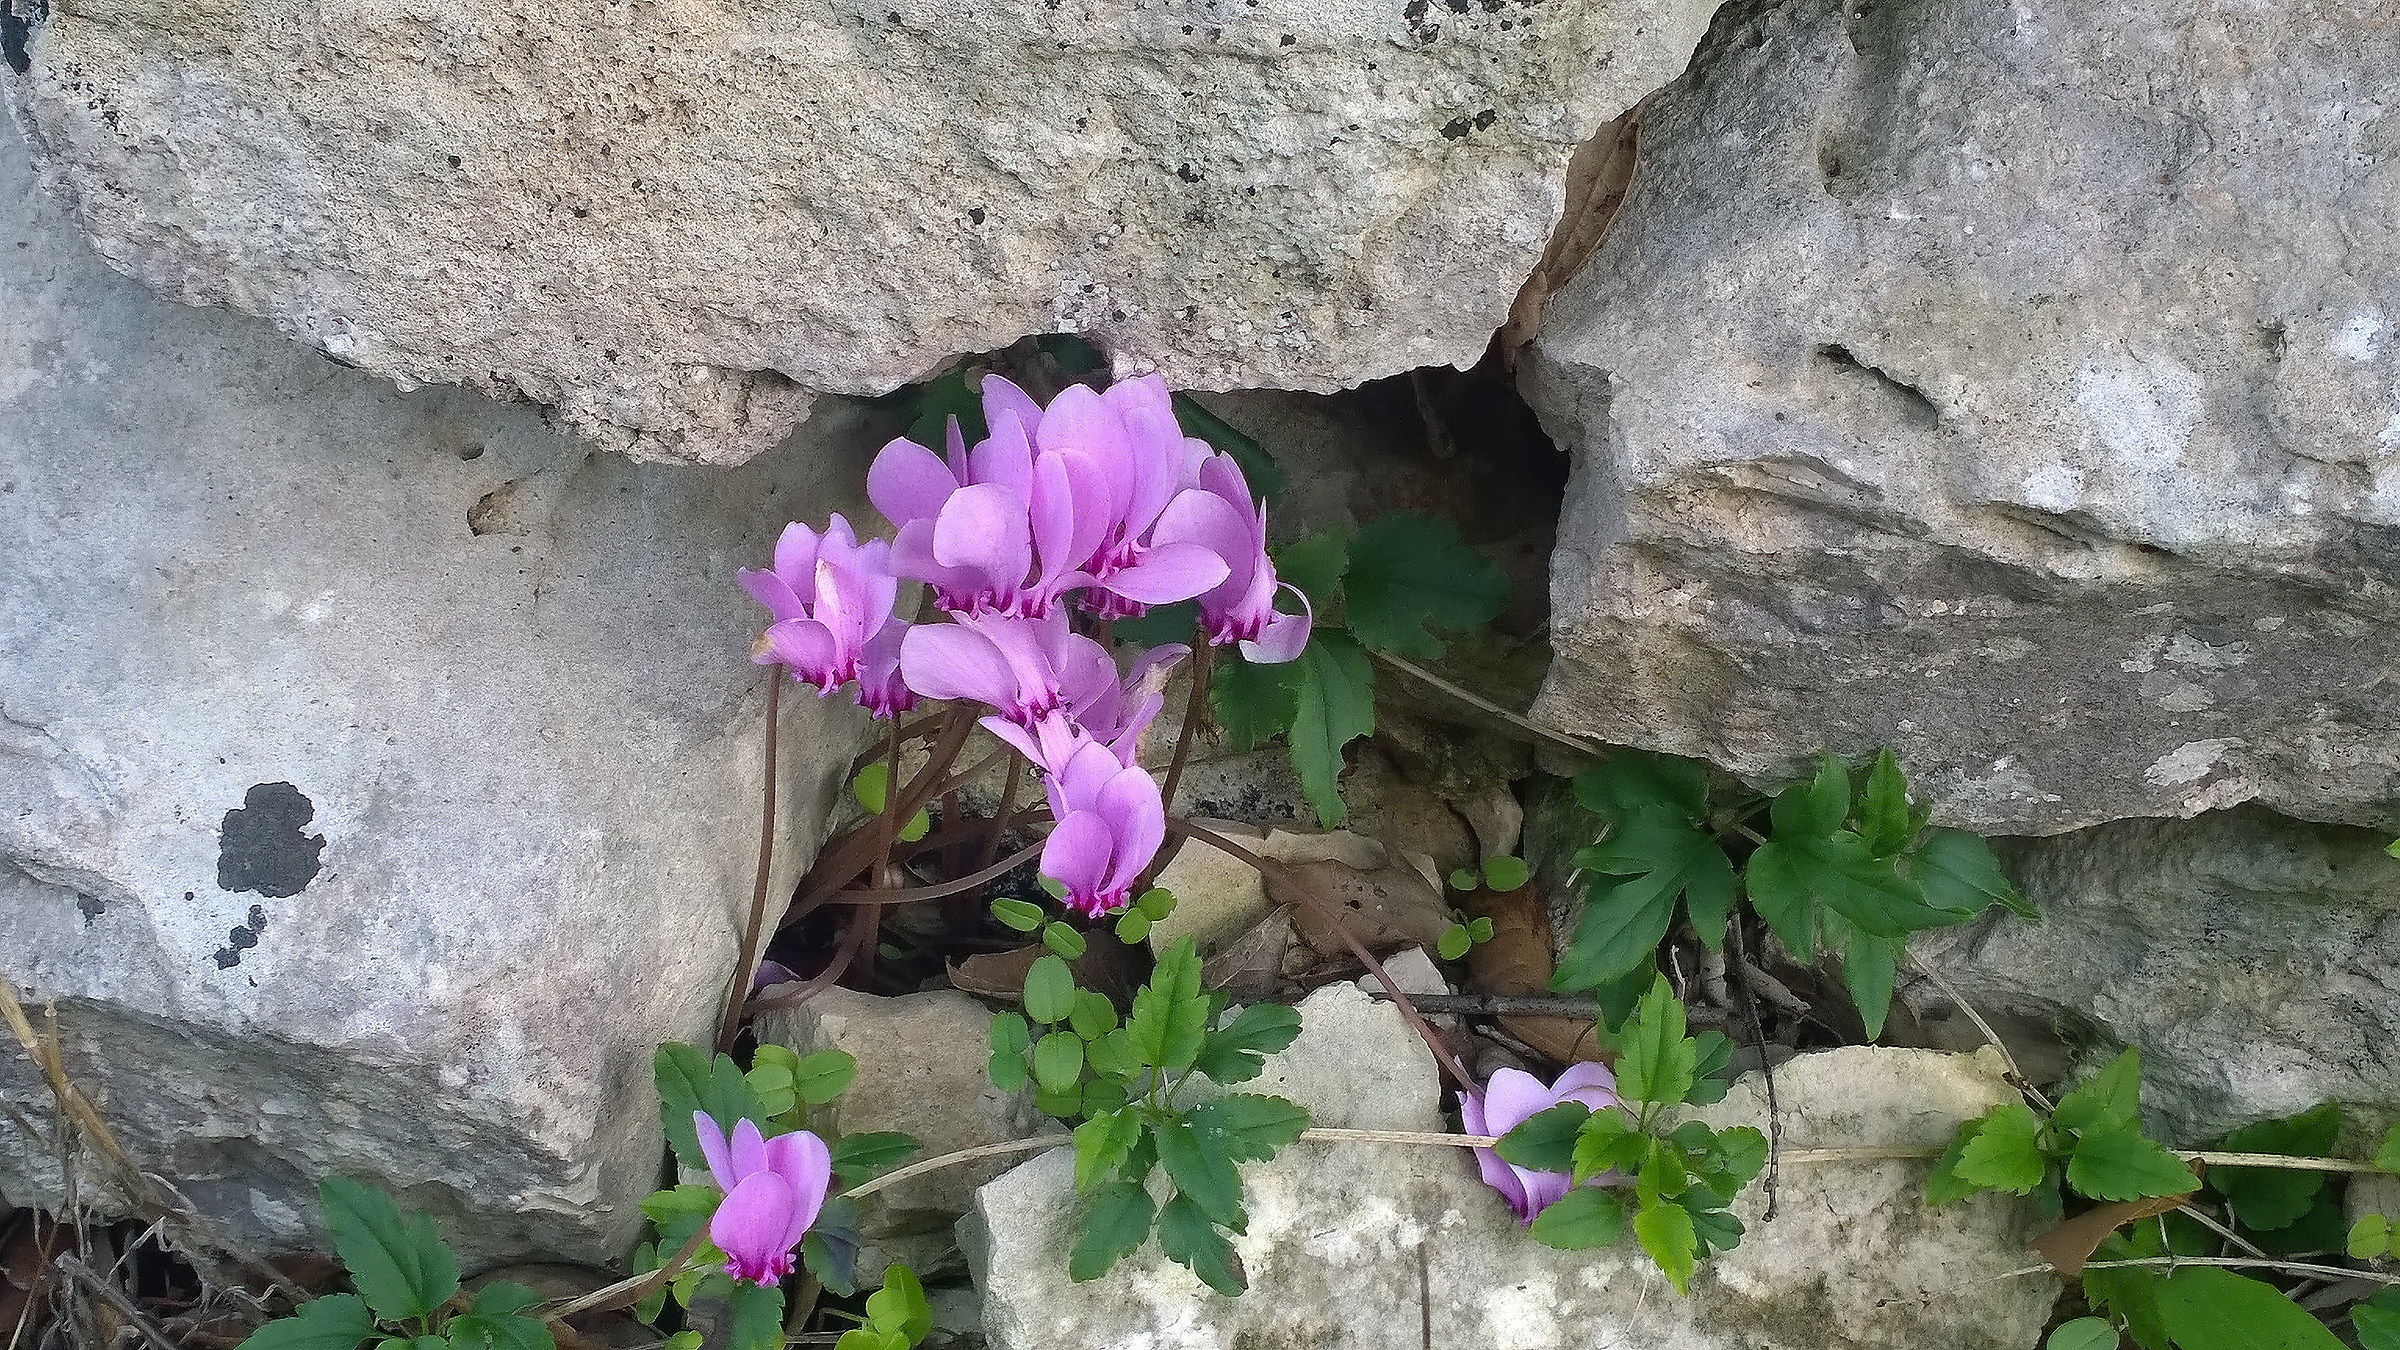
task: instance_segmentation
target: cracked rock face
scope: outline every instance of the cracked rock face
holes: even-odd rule
[[[104,267],[34,179],[21,139],[0,126],[0,712],[0,970],[33,1005],[55,1000],[72,1071],[137,1159],[261,1251],[298,1245],[315,1221],[315,1182],[334,1172],[391,1184],[476,1258],[613,1257],[628,1243],[661,1158],[648,1060],[660,1040],[704,1038],[725,985],[751,882],[741,837],[755,821],[764,686],[744,655],[756,620],[731,571],[763,558],[780,523],[843,503],[869,434],[845,403],[824,407],[799,445],[738,471],[633,466],[545,428],[534,414],[453,390],[403,394],[286,340],[261,321],[172,305]],[[786,698],[786,874],[804,861],[857,732],[811,698]],[[0,1128],[0,1190],[22,1203],[56,1199],[53,1157]],[[15,1053],[0,1055],[0,1099],[41,1118],[48,1099]]]
[[[1683,79],[1649,109],[1637,183],[1603,248],[1551,307],[1524,383],[1547,425],[1578,457],[1553,575],[1559,658],[1541,704],[1545,716],[1608,740],[1701,756],[1758,779],[1783,777],[1817,752],[1893,746],[1948,821],[1991,832],[2046,833],[2131,815],[2182,815],[2254,799],[2303,818],[2393,827],[2400,816],[2400,156],[2400,45],[2372,0],[2010,7],[1973,0],[1795,1],[1730,10]]]
[[[325,6],[306,0],[130,0],[105,6],[58,5],[27,34],[15,99],[76,218],[110,262],[180,299],[249,310],[345,361],[408,383],[459,382],[552,405],[586,436],[643,457],[736,463],[777,442],[818,392],[879,393],[1027,334],[1068,330],[1191,388],[1338,388],[1417,366],[1478,358],[1558,219],[1566,157],[1601,124],[1679,71],[1713,7],[1709,0],[1292,0],[1160,5],[1146,0],[734,0],[499,0]]]

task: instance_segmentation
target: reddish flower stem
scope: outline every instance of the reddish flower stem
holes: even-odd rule
[[[769,686],[767,699],[761,813],[753,895],[747,922],[719,1020],[717,1043],[719,1051],[730,1049],[740,1029],[750,985],[754,977],[765,927],[775,828],[777,819],[779,704],[785,673],[783,665],[769,665]]]

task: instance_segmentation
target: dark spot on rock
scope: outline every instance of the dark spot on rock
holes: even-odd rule
[[[480,458],[485,452],[485,447],[480,445],[474,445],[463,448],[457,452],[459,458],[463,461],[472,461]]]
[[[41,0],[31,0],[21,8],[0,0],[0,59],[4,59],[11,70],[20,75],[28,73],[31,65],[29,43],[33,21],[41,15],[42,7]]]
[[[446,156],[449,167],[458,168],[462,166],[462,160],[461,156],[454,154]]]
[[[1176,171],[1177,176],[1183,181],[1190,183],[1196,183],[1202,180],[1203,175],[1187,163],[1179,165]]]
[[[985,223],[987,216],[986,209],[979,207],[969,209],[968,213],[971,223],[978,225]]]
[[[97,895],[78,892],[76,901],[77,907],[83,917],[84,924],[87,928],[93,925],[108,909],[107,901]]]
[[[254,785],[246,793],[243,806],[227,812],[222,820],[217,882],[220,889],[282,899],[300,893],[319,872],[325,837],[302,832],[314,815],[314,805],[288,781]]]
[[[1498,117],[1496,110],[1488,108],[1477,113],[1473,120],[1473,125],[1478,129],[1488,128],[1496,122]]]
[[[267,922],[263,906],[253,904],[249,907],[244,924],[229,931],[227,945],[214,953],[214,960],[220,969],[229,969],[239,964],[244,952],[256,947]]]
[[[1286,46],[1295,45],[1297,36],[1287,33],[1280,36],[1279,45]]]
[[[1442,128],[1441,133],[1445,138],[1455,140],[1461,139],[1470,134],[1473,129],[1473,124],[1469,118],[1462,116],[1453,119]]]

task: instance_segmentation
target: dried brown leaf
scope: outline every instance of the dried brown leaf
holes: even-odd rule
[[[1534,996],[1549,994],[1554,964],[1549,914],[1534,883],[1530,883],[1514,891],[1498,893],[1483,889],[1465,894],[1461,906],[1472,916],[1491,919],[1494,936],[1474,947],[1466,959],[1469,987],[1487,995]],[[1609,1062],[1597,1043],[1596,1027],[1591,1020],[1549,1015],[1506,1015],[1496,1019],[1502,1031],[1558,1063]]]
[[[1513,363],[1516,353],[1538,334],[1550,296],[1567,284],[1600,246],[1630,190],[1639,158],[1639,125],[1644,105],[1637,104],[1576,150],[1567,172],[1565,211],[1542,258],[1516,298],[1498,341],[1504,357]]]

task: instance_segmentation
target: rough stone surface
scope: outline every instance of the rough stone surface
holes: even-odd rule
[[[1976,1281],[2021,1266],[2036,1217],[2020,1203],[1991,1197],[1929,1211],[1919,1197],[1928,1163],[1896,1161],[1785,1167],[1777,1217],[1767,1222],[1756,1186],[1737,1207],[1751,1231],[1736,1251],[1703,1268],[1689,1298],[1678,1298],[1632,1244],[1575,1254],[1533,1243],[1460,1151],[1409,1146],[1301,1143],[1275,1161],[1245,1168],[1249,1234],[1234,1240],[1252,1283],[1244,1297],[1224,1299],[1147,1247],[1100,1280],[1075,1285],[1064,1270],[1077,1219],[1070,1154],[1053,1150],[983,1188],[963,1232],[985,1296],[985,1332],[993,1350],[1097,1350],[1421,1350],[1429,1320],[1432,1345],[1514,1350],[1623,1345],[1658,1350],[2033,1350],[2058,1288],[2051,1280]],[[1962,1121],[2014,1097],[1991,1058],[1863,1047],[1802,1056],[1777,1071],[1787,1148],[1879,1145],[1939,1147]],[[1762,1121],[1764,1089],[1750,1077],[1709,1114],[1721,1121]],[[1355,1055],[1347,1086],[1356,1095],[1382,1089],[1377,1061]],[[1438,1113],[1418,1113],[1414,1128],[1441,1128]]]
[[[303,0],[133,0],[105,6],[55,5],[29,30],[17,99],[85,228],[114,263],[178,298],[256,312],[342,359],[410,382],[464,382],[553,405],[587,435],[645,456],[737,462],[778,441],[817,391],[878,393],[1029,333],[1090,334],[1127,369],[1156,367],[1193,388],[1338,388],[1415,366],[1477,359],[1559,218],[1567,156],[1603,122],[1680,71],[1712,0],[1583,0],[1470,5],[1334,0],[1160,6],[1143,0],[899,0],[751,3],[464,0],[330,7]]]
[[[393,1184],[475,1257],[613,1258],[631,1238],[661,1155],[647,1061],[660,1040],[704,1036],[730,972],[737,915],[747,910],[765,687],[745,653],[756,619],[729,574],[763,555],[781,521],[839,506],[869,432],[846,405],[828,404],[797,447],[737,471],[634,467],[545,428],[534,414],[453,390],[402,395],[241,317],[172,305],[107,269],[35,181],[19,136],[0,130],[0,669],[0,970],[32,1000],[56,1000],[71,1065],[138,1160],[267,1250],[305,1238],[318,1177],[337,1172]],[[803,863],[857,728],[802,693],[786,698],[785,873]],[[14,1130],[0,1130],[0,1189],[24,1202],[56,1182]],[[0,1054],[0,1094],[19,1109],[45,1108],[20,1056]]]
[[[1523,383],[1547,425],[1577,456],[1553,577],[1558,656],[1541,713],[1604,740],[1699,755],[1759,779],[1788,775],[1815,752],[1893,746],[1951,823],[2039,834],[2135,815],[2184,815],[2254,799],[2303,818],[2400,825],[2400,588],[2400,104],[2400,47],[2377,0],[2193,0],[2032,8],[1953,0],[1871,5],[1795,0],[1728,10],[1684,78],[1644,113],[1641,172],[1603,247],[1551,305]]]
[[[2129,821],[2009,848],[2011,871],[2044,916],[2038,924],[2000,917],[1968,929],[1923,934],[1913,945],[2035,1065],[2045,1045],[2065,1044],[2076,1068],[2093,1068],[2132,1044],[2143,1049],[2144,1102],[2155,1126],[2177,1142],[2200,1144],[2232,1128],[2337,1101],[2366,1121],[2400,1115],[2400,981],[2390,957],[2400,946],[2400,862],[2383,853],[2386,837],[2348,828],[2292,822],[2254,807],[2180,821]],[[1910,1000],[1932,1015],[1948,1005],[1936,990],[1918,988]]]

